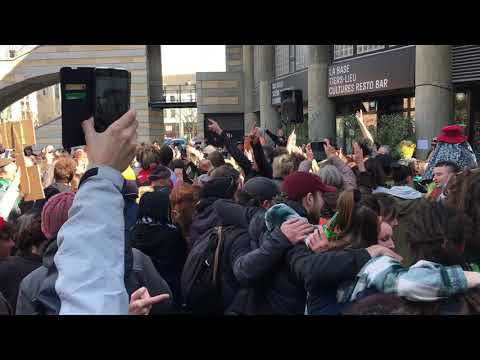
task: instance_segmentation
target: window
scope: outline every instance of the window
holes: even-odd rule
[[[386,48],[385,47],[385,45],[357,45],[357,54],[362,54],[378,50]]]
[[[171,109],[170,112],[171,110],[170,116],[171,118],[175,118],[176,114],[176,109]]]
[[[297,71],[303,69],[307,67],[307,63],[308,47],[307,45],[296,45],[295,48],[296,68]]]
[[[334,59],[338,59],[348,57],[353,55],[354,45],[334,45]]]
[[[46,96],[47,92],[46,93],[46,89],[43,89],[43,95]]]
[[[290,60],[289,51],[289,45],[275,45],[275,77],[278,77],[289,73],[289,64]]]

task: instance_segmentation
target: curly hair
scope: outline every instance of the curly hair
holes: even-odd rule
[[[415,261],[426,260],[438,263],[446,266],[453,265],[464,265],[463,249],[465,245],[470,243],[475,236],[471,219],[464,213],[439,202],[431,202],[427,200],[422,200],[411,219],[410,225],[407,231],[407,242],[409,245]]]
[[[294,165],[294,171],[297,171],[302,161],[306,160],[306,156],[302,154],[294,152],[293,151],[290,155]]]
[[[76,170],[76,162],[72,159],[65,157],[61,157],[55,162],[54,169],[54,177],[56,181],[65,181],[69,183],[71,182],[75,174]]]

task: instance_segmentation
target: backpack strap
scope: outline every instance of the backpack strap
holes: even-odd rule
[[[219,264],[220,249],[222,245],[223,239],[223,235],[222,226],[217,227],[218,236],[218,240],[214,258],[213,277],[213,285],[216,285],[216,281]]]

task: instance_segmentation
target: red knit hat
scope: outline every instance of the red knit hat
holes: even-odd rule
[[[64,192],[55,195],[48,200],[44,206],[42,211],[41,218],[41,229],[43,233],[48,239],[52,239],[56,237],[58,232],[62,226],[68,219],[68,212],[71,207],[72,206],[75,194],[72,192]]]
[[[287,176],[284,180],[282,187],[283,192],[286,193],[289,200],[297,201],[302,199],[306,195],[309,193],[313,193],[318,191],[323,192],[335,192],[336,188],[325,184],[321,181],[320,177],[311,173],[307,172],[299,172],[297,171]]]

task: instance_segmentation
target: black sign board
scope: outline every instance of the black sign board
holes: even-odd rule
[[[308,99],[307,86],[308,72],[305,70],[290,75],[280,80],[276,80],[272,82],[271,86],[272,92],[272,105],[281,105],[281,92],[284,90],[302,90],[303,99]]]
[[[328,67],[328,97],[335,97],[377,92],[388,91],[397,89],[415,87],[415,46],[407,47],[379,53],[364,57],[338,62]]]

